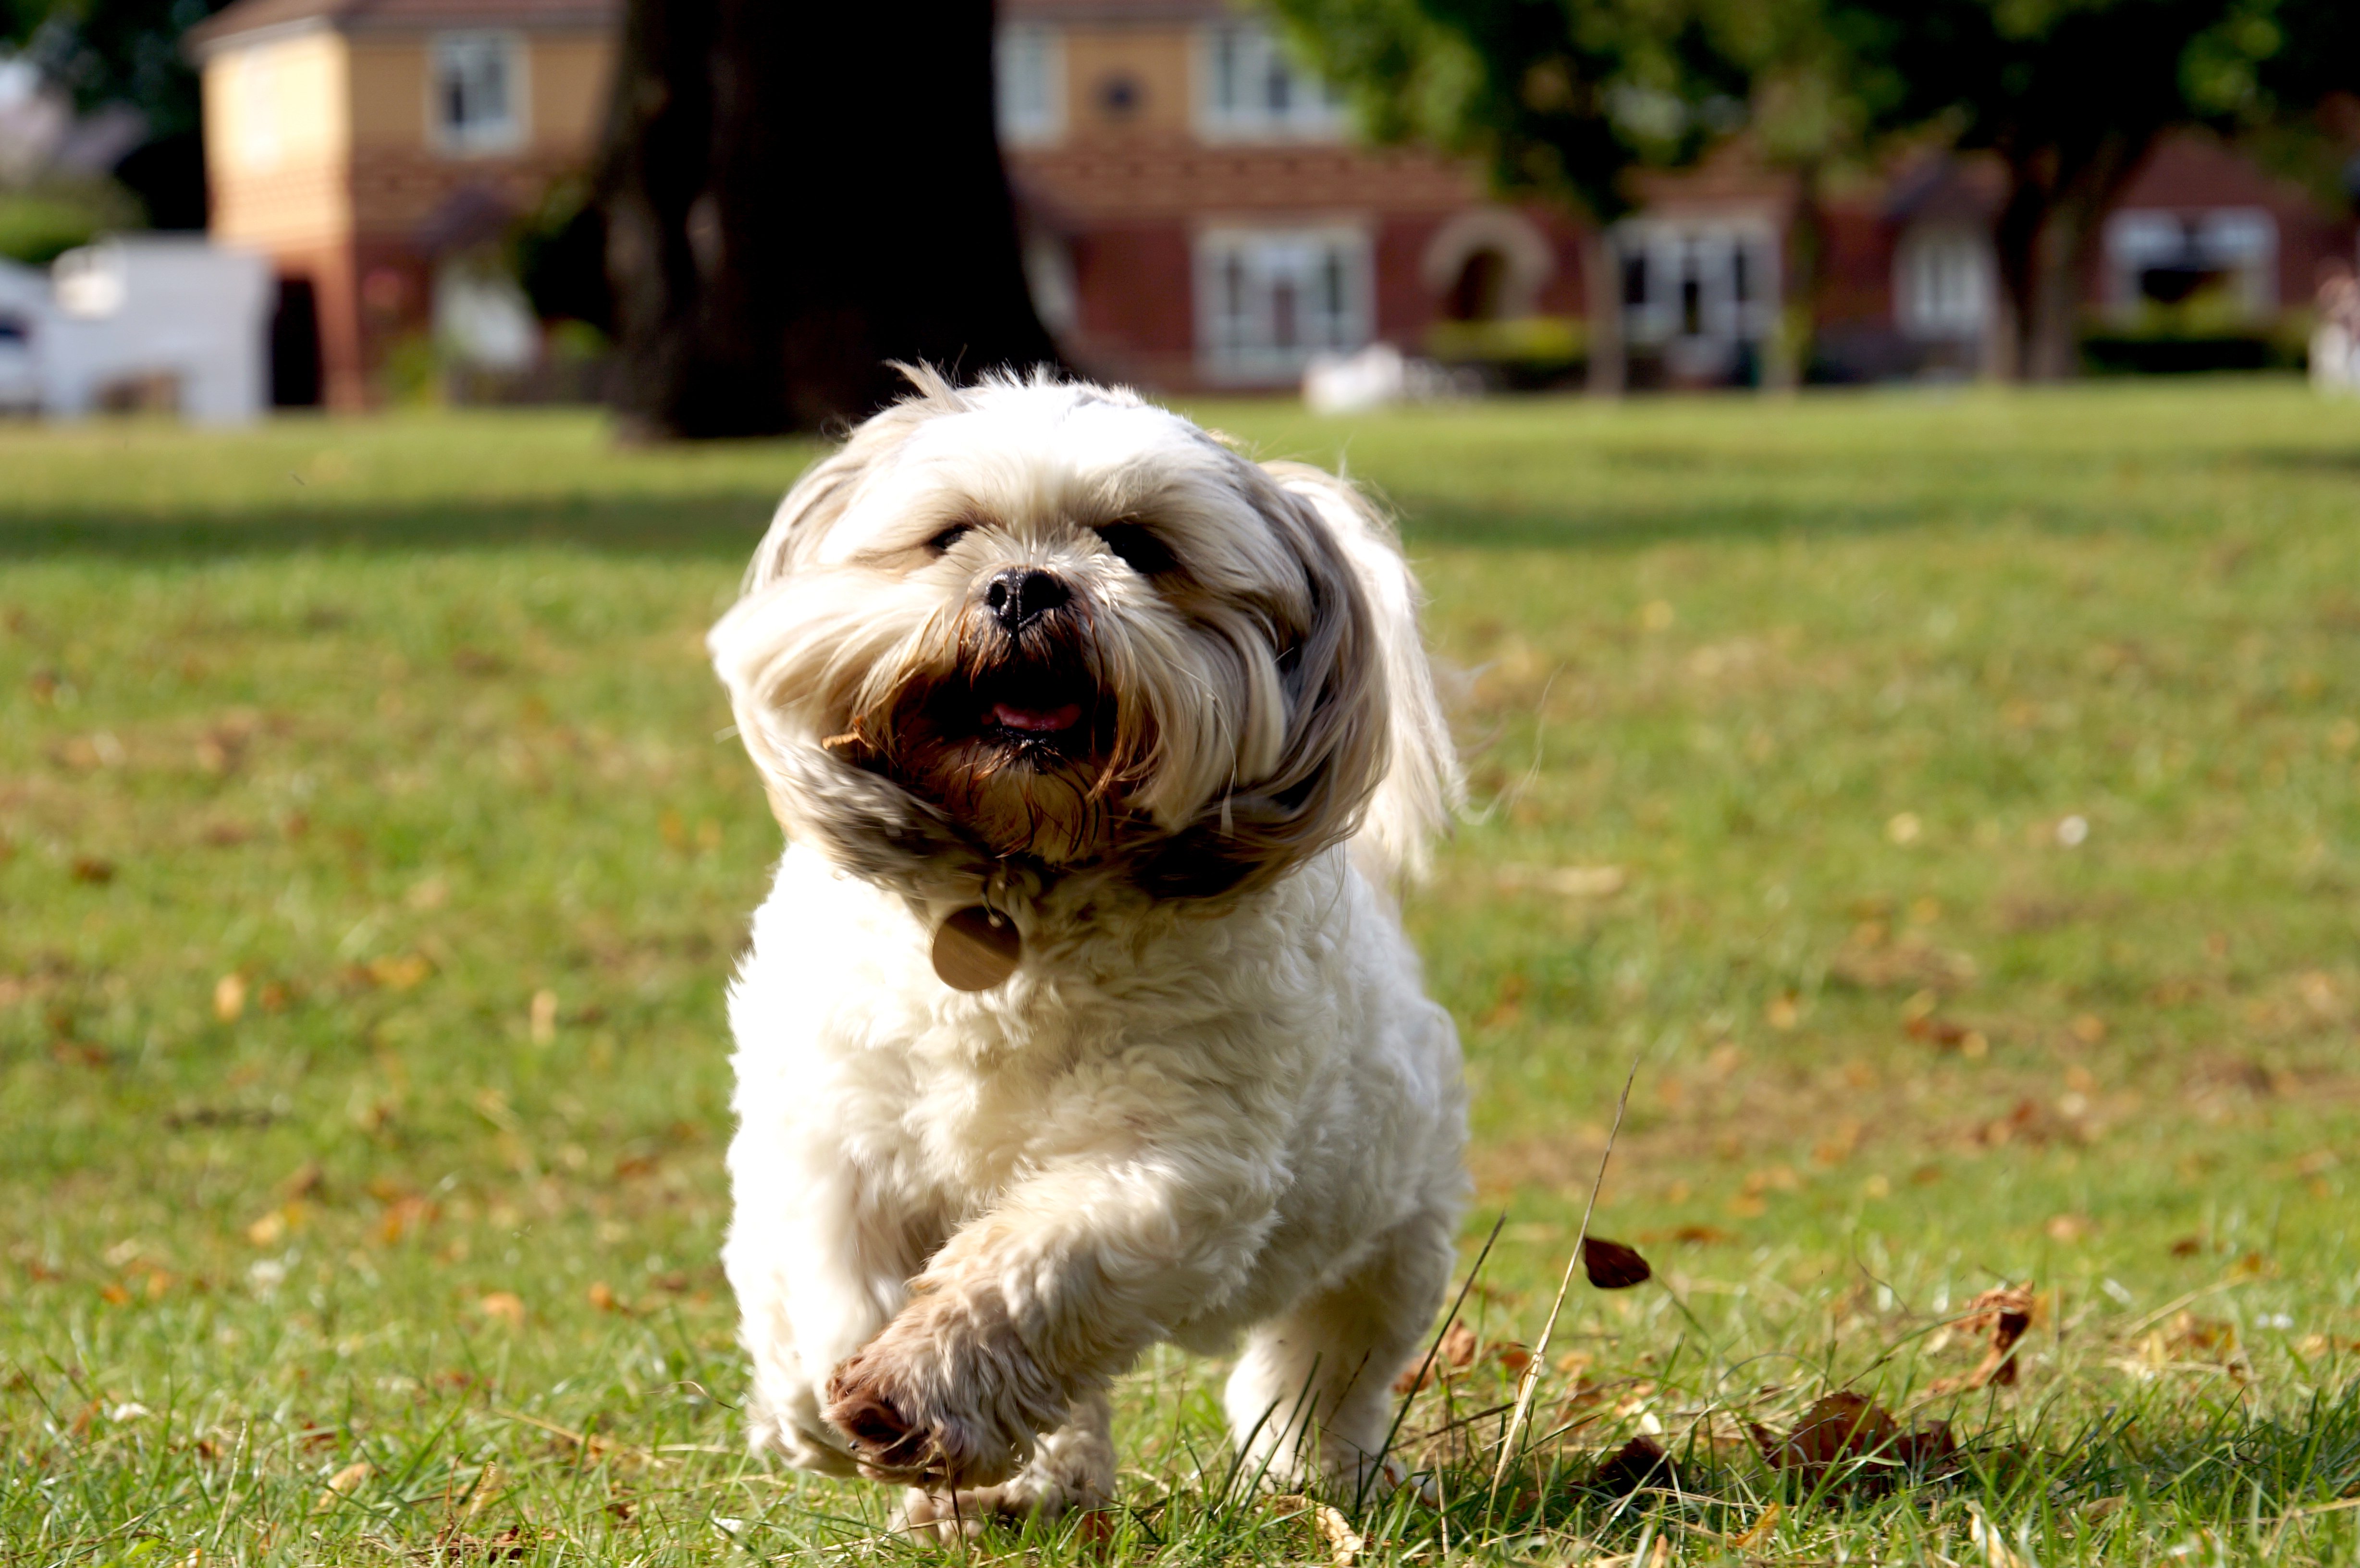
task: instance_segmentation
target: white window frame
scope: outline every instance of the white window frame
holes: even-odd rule
[[[1646,289],[1640,302],[1623,299],[1625,338],[1633,346],[1655,347],[1677,344],[1736,344],[1766,341],[1777,331],[1783,287],[1776,227],[1765,219],[1702,217],[1640,218],[1619,224],[1614,234],[1618,263],[1642,258]],[[1685,332],[1681,292],[1692,266],[1699,287],[1699,332]],[[1742,253],[1752,273],[1746,299],[1736,298],[1736,259]],[[1618,265],[1615,284],[1619,296],[1622,290],[1622,267]]]
[[[1196,55],[1196,119],[1199,136],[1215,142],[1336,142],[1347,139],[1350,129],[1349,107],[1333,87],[1295,60],[1272,28],[1250,18],[1219,22],[1198,29]],[[1284,108],[1273,108],[1269,101],[1273,86],[1287,99]]]
[[[2120,209],[2108,218],[2103,234],[2109,299],[2116,313],[2136,315],[2143,302],[2139,275],[2156,263],[2183,259],[2191,255],[2191,237],[2196,257],[2212,268],[2236,274],[2240,306],[2250,319],[2263,320],[2278,310],[2278,224],[2273,215],[2262,207],[2226,207],[2191,212],[2158,209]]]
[[[1229,386],[1273,386],[1297,381],[1316,354],[1353,353],[1368,344],[1373,334],[1374,267],[1369,230],[1359,223],[1332,223],[1289,226],[1208,225],[1196,236],[1193,273],[1198,365],[1207,381]],[[1280,284],[1293,285],[1292,342],[1278,341]],[[1306,284],[1315,288],[1332,281],[1338,298],[1314,311],[1306,303]]]
[[[995,100],[998,133],[1003,143],[1014,146],[1052,145],[1063,137],[1066,122],[1066,73],[1063,32],[1057,28],[1033,24],[1012,23],[1000,26],[995,38]]]
[[[436,33],[430,38],[427,103],[431,141],[444,154],[455,157],[494,156],[520,151],[530,140],[530,50],[521,33],[501,29],[470,29]],[[485,50],[497,51],[505,69],[503,115],[467,125],[454,125],[446,115],[445,84],[464,56]]]
[[[1980,339],[1990,329],[1995,314],[1996,267],[1990,237],[1977,229],[1953,223],[1912,227],[1903,235],[1895,254],[1893,288],[1896,323],[1906,336],[1921,341],[1971,341]]]

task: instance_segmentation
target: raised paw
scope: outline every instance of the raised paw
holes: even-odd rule
[[[875,1480],[947,1485],[983,1485],[1004,1479],[1022,1464],[1027,1446],[1021,1434],[1001,1432],[979,1413],[960,1410],[941,1398],[928,1399],[915,1378],[900,1375],[900,1363],[882,1339],[860,1349],[836,1368],[827,1384],[825,1418],[847,1437],[862,1474]]]

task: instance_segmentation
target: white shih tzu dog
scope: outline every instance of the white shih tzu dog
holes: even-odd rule
[[[751,1438],[810,1469],[912,1484],[904,1519],[949,1531],[995,1514],[1057,1514],[1111,1496],[1109,1382],[1159,1340],[1208,1352],[1246,1337],[1224,1401],[1248,1467],[1287,1486],[1387,1484],[1388,1389],[1441,1303],[1463,1196],[1464,1104],[1454,1027],[1423,987],[1389,895],[1459,794],[1459,776],[1415,623],[1416,588],[1383,522],[1346,482],[1306,466],[1253,463],[1186,419],[1117,389],[1007,376],[962,388],[919,369],[913,396],[869,419],[787,495],[710,647],[789,844],[731,996],[740,1126],[728,1154],[736,1207],[725,1255],[752,1363]]]

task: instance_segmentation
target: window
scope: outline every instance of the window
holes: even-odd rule
[[[2137,210],[2119,212],[2109,220],[2105,233],[2109,302],[2119,313],[2136,313],[2147,308],[2192,309],[2204,313],[2251,320],[2266,317],[2277,309],[2277,233],[2274,218],[2262,210],[2228,208],[2189,213]]]
[[[1199,235],[1195,261],[1200,361],[1209,378],[1237,384],[1276,384],[1294,380],[1316,354],[1355,351],[1370,340],[1370,254],[1367,235],[1354,227],[1306,230],[1212,230]]]
[[[1065,66],[1061,37],[1051,28],[1019,25],[1001,27],[995,41],[997,125],[1001,140],[1013,145],[1037,145],[1055,141],[1064,128]]]
[[[1329,86],[1295,63],[1268,28],[1246,22],[1212,27],[1202,36],[1199,129],[1207,138],[1228,140],[1336,140],[1345,136],[1349,124],[1345,103]]]
[[[431,123],[439,147],[461,156],[513,151],[522,147],[525,139],[526,109],[525,49],[517,35],[496,32],[471,32],[437,35],[432,47]]]
[[[1994,298],[1994,270],[1990,242],[1983,234],[1971,228],[1914,228],[1902,238],[1896,256],[1895,298],[1897,324],[1908,337],[1939,340],[1980,339],[1990,322]]]
[[[1685,343],[1732,343],[1762,340],[1775,331],[1780,304],[1775,234],[1765,223],[1722,221],[1668,222],[1643,220],[1623,225],[1615,235],[1622,260],[1626,337],[1634,345],[1652,346]]]

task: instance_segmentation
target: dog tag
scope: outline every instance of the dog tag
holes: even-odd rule
[[[949,916],[936,932],[932,948],[932,964],[939,978],[951,987],[969,993],[991,989],[1010,978],[1022,959],[1022,936],[1010,918],[978,905],[963,908]]]

